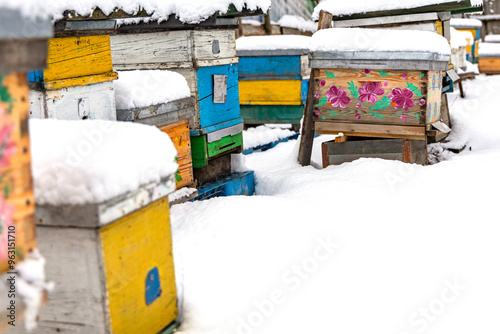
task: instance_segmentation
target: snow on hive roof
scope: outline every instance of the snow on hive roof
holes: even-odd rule
[[[487,58],[489,57],[500,58],[500,44],[498,43],[480,43],[479,46],[479,57]]]
[[[457,28],[480,28],[482,27],[482,23],[480,20],[476,19],[455,18],[451,18],[450,23],[451,26]]]
[[[451,55],[450,47],[446,38],[435,33],[426,31],[401,30],[379,29],[344,28],[321,29],[312,36],[311,49],[312,52],[320,51],[333,52],[351,52],[364,51],[387,52],[399,51],[406,52],[428,52],[445,55]]]
[[[347,16],[355,14],[374,12],[393,10],[409,9],[432,5],[447,3],[458,3],[462,0],[388,0],[357,0],[351,1],[329,0],[324,0],[315,7],[313,14],[313,20],[318,20],[320,11],[322,10],[326,12],[330,13],[334,16]],[[471,6],[478,7],[483,4],[483,0],[471,0]]]
[[[494,43],[500,43],[500,35],[487,35],[485,38],[485,42]]]
[[[8,8],[21,10],[26,16],[50,16],[56,21],[63,18],[63,13],[68,10],[76,13],[82,16],[89,16],[97,6],[107,15],[111,14],[115,9],[120,9],[129,14],[137,13],[141,9],[146,10],[149,14],[153,13],[152,20],[162,21],[167,20],[170,15],[174,14],[184,23],[196,24],[201,22],[218,12],[226,13],[231,5],[234,5],[236,9],[240,11],[245,7],[250,10],[255,10],[260,9],[264,11],[268,10],[272,0],[164,0],[83,0],[76,1],[72,0],[49,0],[45,1],[35,0],[0,0],[0,7],[4,7]]]
[[[273,35],[269,36],[247,36],[241,37],[236,40],[236,47],[237,51],[262,50],[308,50],[311,42],[311,37],[307,36],[295,35]]]
[[[164,70],[139,70],[135,71],[119,71],[119,79],[114,82],[116,102],[116,108],[119,110],[125,110],[146,107],[169,102],[192,96],[191,95],[186,79],[180,74],[175,72]]]
[[[156,182],[175,173],[178,167],[175,161],[177,153],[168,135],[162,132],[156,127],[129,122],[116,122],[95,120],[75,121],[49,120],[30,120],[30,127],[32,151],[32,166],[35,198],[38,204],[64,205],[80,205],[94,203],[100,203],[126,193],[137,190],[141,186]]]
[[[453,49],[457,49],[461,47],[466,47],[468,44],[468,39],[472,38],[472,34],[468,31],[459,31],[453,28],[450,29],[451,35],[450,44],[452,48]]]
[[[292,28],[297,29],[303,32],[307,31],[311,32],[315,32],[317,29],[317,24],[314,22],[310,20],[306,20],[303,18],[298,16],[292,15],[285,15],[278,20],[278,24],[282,27]]]

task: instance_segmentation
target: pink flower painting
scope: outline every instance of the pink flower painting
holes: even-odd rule
[[[359,88],[359,101],[362,102],[368,101],[370,103],[376,103],[378,98],[377,95],[384,95],[385,92],[380,82],[367,82],[362,86],[364,87]]]
[[[388,96],[391,100],[391,104],[394,108],[399,109],[404,108],[405,111],[407,111],[412,107],[414,106],[413,95],[413,93],[410,89],[406,88],[402,89],[398,88],[394,88],[390,94]]]
[[[346,92],[343,88],[334,86],[330,86],[332,87],[326,92],[327,102],[330,106],[335,108],[340,106],[341,108],[345,108],[347,105],[351,103],[351,98],[348,97]]]

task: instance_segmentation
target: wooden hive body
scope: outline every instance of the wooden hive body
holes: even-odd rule
[[[251,51],[239,51],[239,74],[241,114],[246,124],[288,123],[299,124],[302,116],[308,88],[310,71],[308,62],[307,50],[275,50],[271,51],[261,50],[253,50]]]
[[[110,37],[106,35],[92,36],[54,38],[49,41],[49,47],[48,68],[43,71],[31,72],[27,78],[30,82],[31,114],[33,118],[51,118],[72,120],[83,119],[93,119],[116,120],[116,111],[114,93],[112,81],[119,77],[113,70],[111,55]]]
[[[47,257],[58,258],[47,265],[47,275],[55,280],[58,290],[40,315],[39,326],[40,333],[73,333],[77,332],[94,333],[156,333],[171,324],[177,317],[177,297],[173,262],[168,199],[165,195],[176,189],[173,176],[159,182],[143,187],[136,191],[102,203],[76,206],[59,206],[43,205],[37,206],[37,233],[40,237],[40,249]],[[68,312],[78,306],[80,312]]]

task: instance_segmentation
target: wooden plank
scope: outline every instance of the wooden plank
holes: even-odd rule
[[[49,41],[49,56],[47,62],[48,68],[44,72],[44,81],[54,81],[64,79],[74,78],[99,74],[109,73],[113,71],[111,53],[110,40],[110,36],[91,36],[87,37],[54,38]]]
[[[170,225],[169,205],[168,198],[164,198],[101,229],[100,235],[106,278],[107,292],[112,333],[156,333],[175,320],[178,314],[176,285],[172,249],[172,239]],[[147,292],[146,283],[150,277],[152,268],[157,268],[159,273],[160,295],[147,306],[145,296]]]
[[[428,71],[427,76],[428,84],[427,82],[426,111],[426,124],[430,124],[440,120],[441,116],[440,114],[441,110],[442,86],[443,73],[434,71]]]
[[[176,188],[179,189],[193,183],[194,181],[192,160],[191,153],[191,143],[189,131],[189,124],[188,120],[180,120],[180,121],[160,127],[160,130],[168,134],[171,139],[178,154],[177,158],[178,158],[179,169],[176,173]]]
[[[314,132],[315,128],[313,116],[314,116],[314,89],[316,82],[320,82],[315,78],[319,74],[319,70],[312,70],[310,78],[306,104],[304,111],[304,114],[299,152],[298,160],[301,165],[304,166],[310,165],[312,150],[313,143],[314,139]],[[320,20],[324,15],[323,11],[321,16],[320,14]]]
[[[227,58],[236,58],[235,30],[195,30],[191,32],[191,34],[193,41],[193,55],[196,61],[203,60],[209,60]]]
[[[287,106],[281,105],[277,106],[271,105],[272,106],[254,105],[240,105],[241,115],[245,124],[300,124],[300,121],[304,114],[304,108],[302,105],[298,106]]]
[[[193,65],[191,31],[169,31],[162,32],[135,34],[130,34],[111,36],[111,48],[113,63],[116,69],[124,70],[131,69],[154,69],[178,67],[188,67]]]
[[[239,81],[246,80],[298,80],[302,79],[301,72],[301,56],[264,56],[262,57],[240,57],[238,68]]]
[[[200,127],[203,128],[213,126],[217,124],[240,118],[240,113],[238,97],[239,97],[238,76],[237,64],[230,65],[206,67],[199,68],[196,72],[197,87],[198,93]],[[214,88],[213,75],[223,75],[227,76],[227,98],[226,103],[213,103]]]
[[[316,132],[320,134],[336,134],[343,133],[349,136],[367,137],[388,138],[422,139],[426,138],[426,130],[424,126],[412,126],[390,125],[364,124],[341,123],[325,122],[316,121],[314,124]]]
[[[208,161],[206,165],[200,168],[195,168],[194,171],[195,178],[199,187],[207,183],[228,175],[231,174],[231,154],[227,154]]]
[[[439,19],[437,12],[431,13],[424,13],[405,15],[394,15],[377,17],[360,19],[336,20],[333,23],[333,28],[367,27],[385,27],[397,25],[404,24],[412,25],[428,21],[432,21],[433,22]]]
[[[109,323],[109,317],[106,307],[106,289],[104,288],[105,278],[101,262],[99,240],[95,229],[67,228],[58,228],[46,226],[37,226],[36,230],[39,240],[39,250],[48,259],[54,259],[47,262],[45,268],[46,275],[58,287],[51,292],[47,306],[41,309],[36,332],[43,334],[52,334],[61,333],[66,334],[84,332],[99,334],[108,333]],[[68,311],[79,308],[78,312]]]
[[[104,82],[92,85],[68,87],[56,90],[40,91],[37,93],[32,93],[31,96],[39,96],[36,100],[31,101],[30,112],[36,117],[67,120],[96,119],[111,120],[116,120],[116,111],[113,82]]]
[[[480,58],[479,61],[479,69],[481,73],[490,74],[500,74],[500,57],[498,58]]]
[[[207,136],[191,136],[193,166],[195,169],[207,166],[209,160],[216,158],[222,155],[226,155],[231,152],[241,153],[242,147],[242,133],[235,135],[231,135],[224,137],[219,140],[209,143],[208,144]]]
[[[133,121],[145,124],[159,126],[169,124],[194,117],[195,114],[194,107],[195,102],[193,97],[189,97],[164,104],[160,104],[143,108],[139,108],[128,110],[117,110],[117,120],[124,121]]]
[[[30,147],[30,141],[28,129],[28,86],[25,74],[11,74],[9,75],[0,75],[0,86],[2,93],[0,97],[0,115],[2,119],[0,126],[2,134],[1,139],[1,145],[2,149],[0,153],[1,162],[0,177],[0,200],[3,204],[2,219],[0,219],[0,238],[7,241],[10,229],[10,235],[16,238],[15,248],[16,256],[16,263],[22,261],[29,250],[36,247],[33,216],[34,206],[30,165],[31,160]],[[0,274],[8,269],[8,247],[3,247],[0,251]],[[14,235],[11,229],[15,230]]]
[[[0,73],[5,73],[18,72],[18,73],[41,69],[45,68],[48,55],[47,40],[19,40],[14,42],[13,41],[0,41]]]
[[[376,158],[392,160],[397,160],[403,162],[410,163],[427,164],[427,146],[425,140],[391,139],[373,140],[375,139],[359,139],[357,140],[351,140],[341,143],[333,141],[325,142],[323,148],[323,153],[324,157],[323,166],[334,165],[338,165],[347,162],[351,162],[360,158]]]
[[[239,96],[240,104],[245,105],[302,105],[302,80],[265,80],[261,81],[240,81],[240,94]]]
[[[425,124],[425,114],[426,106],[421,104],[422,99],[426,100],[427,80],[425,72],[417,71],[393,71],[323,69],[319,71],[318,79],[315,83],[315,91],[314,106],[317,121],[333,121],[372,124],[389,124],[414,125]],[[396,105],[397,97],[394,92],[402,96],[407,96],[399,100],[405,102],[400,105]],[[334,91],[343,96],[342,104],[338,104],[338,98]],[[437,89],[437,78],[434,78],[434,85]],[[336,99],[331,99],[333,95]]]
[[[118,79],[118,73],[114,72],[106,73],[81,77],[64,79],[52,81],[47,81],[43,83],[44,89],[49,90],[56,90],[69,87],[92,85],[107,82],[113,81]]]
[[[332,27],[333,15],[330,13],[321,10],[319,15],[318,30],[317,28],[318,31],[322,29],[328,29]]]

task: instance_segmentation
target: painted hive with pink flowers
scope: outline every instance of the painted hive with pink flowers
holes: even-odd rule
[[[443,74],[439,71],[351,69],[318,69],[315,84],[315,107],[314,111],[317,121],[329,121],[382,124],[423,125],[432,123],[440,119],[442,82]]]

